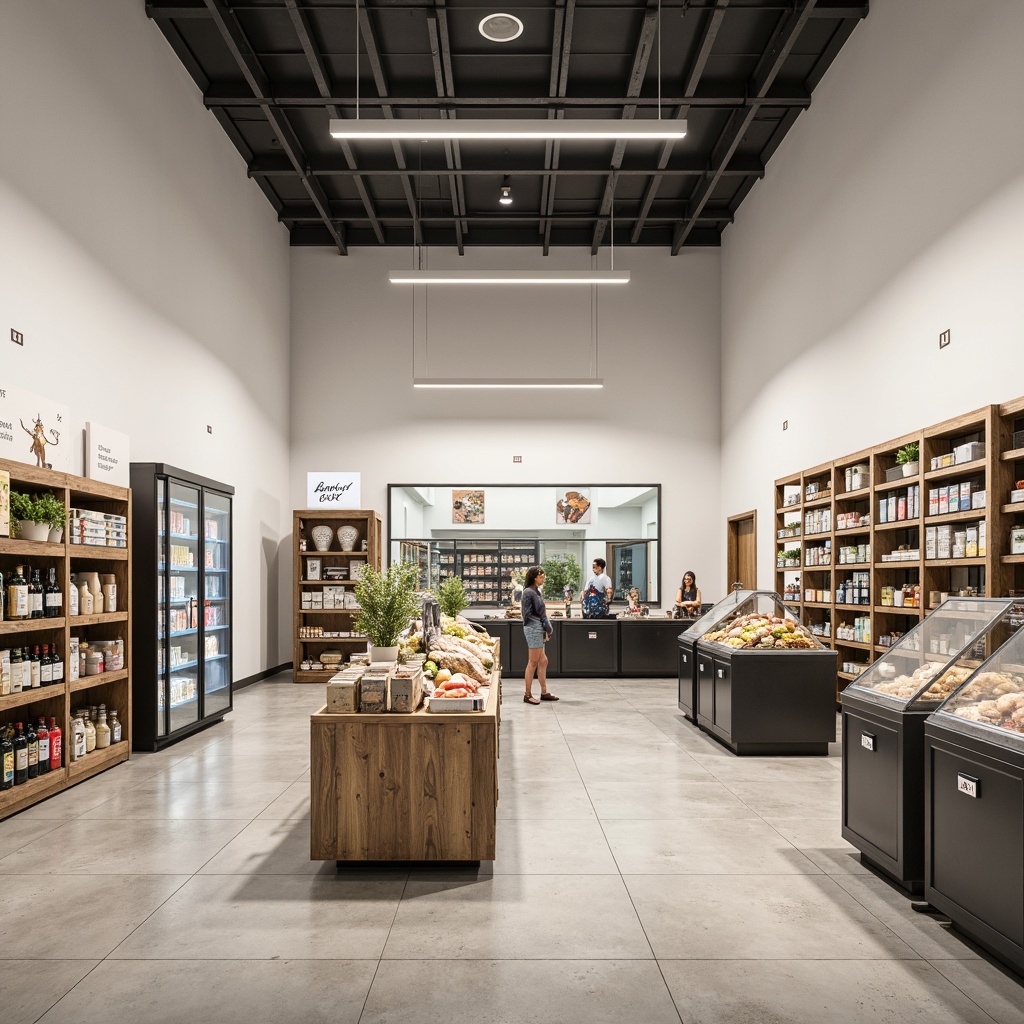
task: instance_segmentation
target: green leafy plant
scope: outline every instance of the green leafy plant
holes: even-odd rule
[[[18,536],[20,532],[20,521],[26,521],[46,525],[51,529],[60,530],[66,527],[66,510],[64,505],[53,493],[45,492],[35,495],[16,491],[12,489],[10,493],[10,514],[13,535]]]
[[[897,450],[895,460],[897,465],[903,465],[918,462],[919,458],[919,442],[911,442]]]
[[[418,566],[412,562],[391,564],[385,571],[380,572],[368,565],[363,568],[361,576],[355,588],[355,596],[361,609],[355,624],[355,629],[366,636],[375,647],[392,647],[398,645],[399,637],[420,608],[415,592],[419,576]]]
[[[17,521],[26,520],[35,522],[34,513],[34,500],[31,495],[15,491],[12,489],[10,493],[10,516],[12,521]]]
[[[794,559],[799,560],[801,553],[801,549],[780,550],[778,557],[781,560],[792,560]]]
[[[545,560],[543,564],[545,579],[543,594],[545,598],[555,600],[563,600],[567,585],[574,593],[578,593],[581,580],[581,568],[572,553],[564,555],[554,555]]]
[[[461,578],[457,576],[452,576],[444,579],[440,584],[437,590],[437,597],[442,613],[453,618],[468,606],[470,601]]]

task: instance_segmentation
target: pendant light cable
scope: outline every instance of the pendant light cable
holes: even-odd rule
[[[658,0],[657,15],[658,20],[657,29],[658,44],[657,49],[657,76],[658,98],[658,120],[661,121],[661,42],[662,38],[661,25],[661,0]]]
[[[360,47],[359,0],[355,0],[356,27],[355,36],[356,79],[356,120],[358,121],[360,117]]]

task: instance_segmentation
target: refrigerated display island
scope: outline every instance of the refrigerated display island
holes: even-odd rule
[[[842,836],[861,852],[861,857],[912,892],[920,891],[924,877],[924,727],[927,716],[975,671],[981,662],[1011,635],[1010,599],[956,598],[946,601],[895,644],[842,692],[843,782]]]
[[[1024,975],[1024,629],[1016,630],[925,723],[926,827],[925,899],[952,920],[953,926],[984,946],[1019,974]]]
[[[232,487],[163,464],[132,463],[131,477],[136,513],[133,526],[135,600],[133,682],[133,744],[135,749],[156,750],[224,717],[232,708]]]
[[[835,735],[834,683],[837,653],[821,645],[785,604],[781,595],[766,591],[752,591],[716,617],[716,608],[690,628],[680,641],[681,647],[703,625],[708,626],[693,644],[696,676],[694,715],[697,725],[737,754],[801,754],[826,755]]]

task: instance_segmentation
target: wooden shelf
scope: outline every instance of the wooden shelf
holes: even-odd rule
[[[128,678],[128,671],[125,669],[92,675],[82,676],[70,683],[70,692],[74,693],[108,683]]]
[[[843,672],[839,671],[841,672],[837,672],[837,677],[844,680],[849,681],[853,681],[860,677],[864,673],[858,673],[856,674]]]
[[[4,818],[62,790],[68,785],[68,774],[65,766],[29,780],[8,790],[0,792],[0,818]]]
[[[1024,502],[1019,502],[1017,503],[1008,503],[1001,506],[1001,511],[1004,513],[1016,514],[1014,513],[1024,513]]]
[[[872,610],[877,614],[887,614],[904,615],[912,617],[919,617],[922,609],[915,606],[892,606],[876,605]]]
[[[331,615],[344,614],[355,615],[359,614],[359,609],[300,609],[299,614],[303,616],[318,615]]]
[[[123,761],[127,760],[129,756],[129,746],[127,740],[123,740],[106,748],[94,750],[81,758],[69,764],[69,775],[72,780],[79,781]]]
[[[982,566],[986,565],[987,558],[983,556],[981,557],[951,559],[926,559],[924,564],[926,568]]]
[[[808,499],[803,502],[803,507],[805,510],[825,507],[831,504],[832,500],[831,494],[820,498]]]
[[[877,532],[883,532],[901,529],[916,528],[920,529],[921,519],[917,518],[915,519],[900,520],[893,522],[879,523],[873,528]]]
[[[1008,555],[1003,555],[1000,560],[1002,564],[1024,564],[1024,554],[1012,554]]]
[[[924,476],[926,481],[939,480],[961,475],[971,475],[988,469],[988,461],[985,457],[971,462],[959,464],[926,472]]]
[[[848,604],[838,604],[838,603],[833,606],[838,610],[849,611],[854,611],[864,613],[869,613],[871,609],[872,605]]]
[[[983,520],[986,516],[986,509],[971,510],[927,516],[925,519],[925,526],[940,525],[947,523],[975,520]]]
[[[81,615],[69,617],[68,621],[72,628],[89,625],[116,622],[127,622],[129,617],[128,612],[124,611],[105,613],[86,615]]]
[[[300,638],[296,636],[294,642],[297,644],[321,643],[326,644],[349,643],[355,642],[365,647],[367,643],[368,638],[364,636],[332,637]]]
[[[94,546],[77,544],[69,545],[69,556],[74,559],[96,559],[120,561],[127,561],[129,557],[127,548]]]
[[[832,609],[832,602],[799,602],[789,601],[785,603],[801,603],[806,608]]]
[[[295,552],[301,557],[319,557],[328,556],[335,557],[339,556],[350,557],[359,557],[366,560],[368,552],[355,550],[346,552],[339,550],[317,551],[309,551]],[[329,516],[325,515],[324,518],[334,518],[334,516]],[[360,513],[360,515],[365,515],[365,513]]]
[[[3,712],[56,697],[62,700],[65,692],[63,684],[43,686],[21,691],[19,693],[0,696],[0,712]]]
[[[297,584],[301,587],[320,587],[325,586],[354,585],[359,581],[353,580],[345,579],[343,580],[299,580]]]
[[[1009,461],[1024,460],[1024,448],[1005,450],[1000,456],[1001,461]]]
[[[872,645],[864,642],[833,638],[836,646],[840,646],[851,647],[859,649],[868,650],[872,650]]]
[[[830,564],[826,565],[809,565],[797,567],[802,569],[806,572],[823,571],[830,571],[835,567]]]
[[[872,528],[870,524],[853,527],[848,527],[838,528],[832,532],[837,536],[842,535],[844,538],[852,535],[863,534],[869,534]]]
[[[9,554],[16,557],[33,558],[44,557],[63,558],[65,553],[65,547],[63,543],[53,544],[46,542],[36,542],[4,537],[0,539],[0,554]]]
[[[871,487],[867,486],[856,490],[842,493],[836,495],[836,501],[849,500],[859,500],[870,497],[871,492]]]
[[[919,569],[921,564],[921,558],[913,560],[904,560],[872,563],[875,570],[902,569]]]
[[[10,620],[0,621],[0,635],[18,634],[24,632],[36,632],[44,630],[65,629],[66,619],[62,617]]]

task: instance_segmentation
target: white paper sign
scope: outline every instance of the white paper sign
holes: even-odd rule
[[[99,424],[87,421],[85,433],[85,474],[89,479],[99,480],[118,486],[126,488],[130,486],[130,477],[129,436]]]
[[[348,472],[308,472],[307,477],[307,508],[328,508],[357,509],[361,508],[361,474]]]
[[[0,458],[70,473],[72,462],[72,437],[69,408],[48,398],[11,384],[0,376]]]

